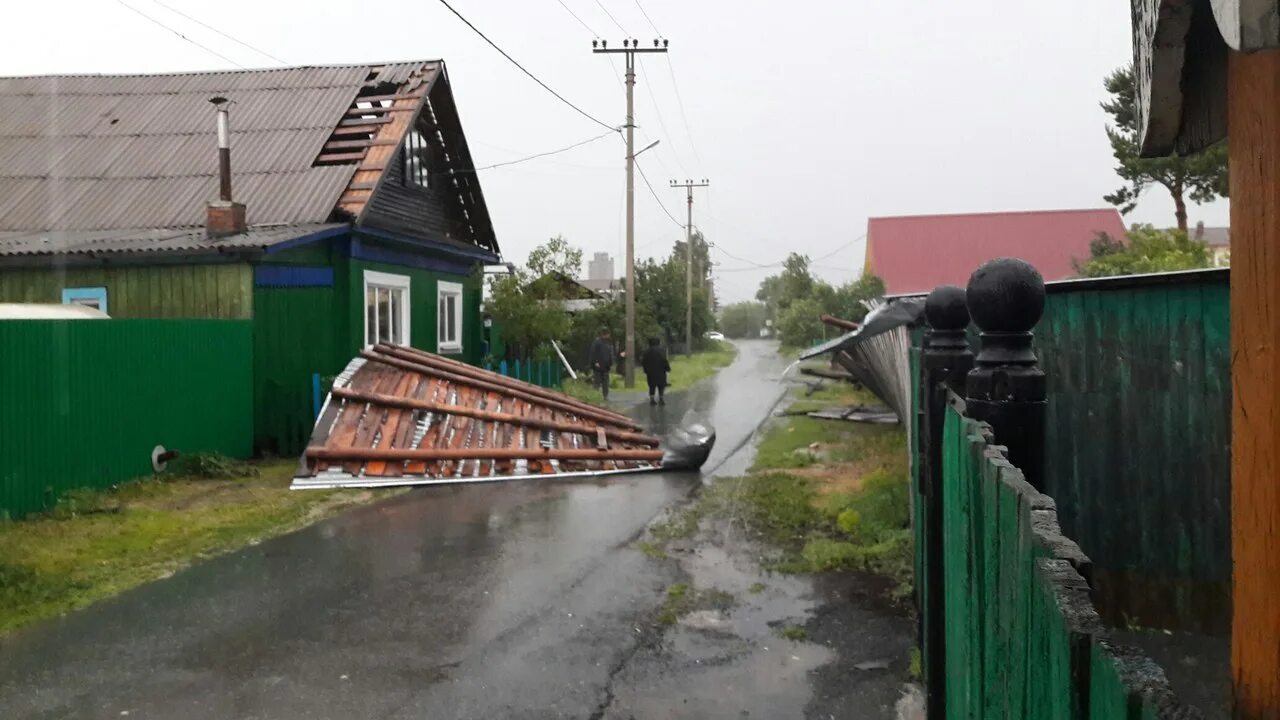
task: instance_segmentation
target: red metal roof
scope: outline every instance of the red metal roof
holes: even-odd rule
[[[1074,276],[1072,260],[1088,258],[1090,242],[1098,232],[1105,232],[1118,239],[1124,238],[1125,226],[1115,208],[1091,209],[885,217],[868,219],[866,267],[884,280],[887,294],[905,294],[929,291],[941,284],[965,285],[972,271],[984,262],[997,257],[1016,257],[1034,265],[1048,282]]]

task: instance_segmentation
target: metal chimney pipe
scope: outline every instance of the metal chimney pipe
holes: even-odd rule
[[[230,154],[229,103],[226,98],[215,97],[209,101],[215,105],[217,111],[217,135],[219,166],[220,200],[227,202],[232,201]]]

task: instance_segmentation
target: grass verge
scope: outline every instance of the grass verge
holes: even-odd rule
[[[108,492],[81,491],[70,494],[50,512],[17,521],[0,523],[0,634],[86,605],[144,583],[167,576],[191,563],[301,528],[353,504],[366,502],[392,491],[290,491],[288,486],[296,461],[245,464],[212,459],[184,467],[196,476],[133,481]]]
[[[721,341],[715,341],[712,349],[696,353],[691,356],[675,355],[670,358],[671,370],[668,375],[669,389],[684,389],[705,378],[710,376],[731,363],[737,352],[732,343]],[[590,373],[580,373],[578,380],[565,380],[562,391],[578,399],[598,404],[602,402],[601,393],[591,385]],[[610,387],[612,392],[624,390],[622,376],[615,373],[611,375]],[[637,370],[637,387],[644,391],[646,387],[642,371]]]
[[[911,592],[912,552],[908,494],[909,488],[905,430],[899,426],[873,425],[791,416],[774,419],[759,444],[755,461],[750,473],[740,478],[721,478],[703,491],[692,508],[654,527],[649,537],[656,553],[664,550],[666,542],[692,533],[702,516],[741,518],[779,551],[768,566],[785,572],[816,572],[853,569],[869,571],[889,577],[895,582],[894,599],[905,599]],[[833,385],[800,401],[825,405],[875,402],[867,393],[845,385]]]

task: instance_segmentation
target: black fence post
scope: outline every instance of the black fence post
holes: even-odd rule
[[[945,697],[946,678],[945,655],[945,586],[943,540],[942,440],[948,388],[963,393],[965,378],[975,363],[966,336],[969,319],[965,290],[953,285],[936,287],[927,297],[924,313],[929,328],[928,337],[921,354],[921,407],[923,414],[919,443],[921,451],[920,491],[924,507],[924,591],[921,612],[924,622],[924,672],[929,720],[946,720]]]
[[[967,287],[968,308],[973,321],[981,329],[980,349],[976,358],[976,366],[968,375],[966,389],[967,412],[970,417],[991,425],[996,443],[1008,447],[1007,459],[1021,471],[1030,485],[1043,492],[1045,419],[1046,415],[1046,380],[1033,349],[1033,329],[1043,314],[1045,299],[1044,282],[1039,272],[1025,261],[1009,258],[1000,258],[985,263],[972,274]]]

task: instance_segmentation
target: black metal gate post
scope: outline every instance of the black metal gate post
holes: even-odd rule
[[[981,333],[975,368],[967,375],[966,402],[968,417],[991,424],[996,443],[1008,447],[1008,461],[1021,470],[1030,485],[1043,492],[1045,419],[1046,415],[1046,380],[1033,349],[1033,329],[1043,314],[1045,299],[1044,282],[1039,272],[1025,261],[1009,258],[1000,258],[985,263],[972,274],[967,287],[968,310]]]
[[[920,469],[921,495],[924,505],[924,562],[925,570],[922,614],[924,621],[924,672],[929,720],[946,719],[945,698],[946,671],[945,664],[945,587],[943,541],[942,440],[948,388],[963,393],[966,377],[975,362],[966,337],[969,320],[965,290],[953,285],[936,287],[927,298],[924,311],[930,332],[921,354],[921,408],[923,412],[920,437]]]

